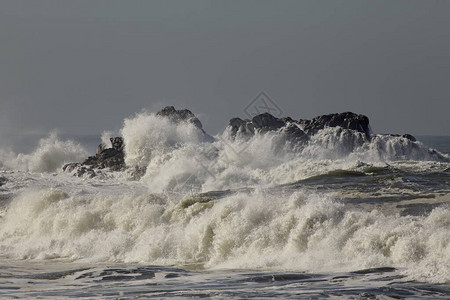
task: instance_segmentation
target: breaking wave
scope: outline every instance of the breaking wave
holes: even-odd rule
[[[203,191],[230,189],[250,186],[283,184],[300,180],[325,173],[335,169],[351,168],[361,163],[382,164],[392,161],[450,161],[449,155],[440,153],[427,147],[420,143],[400,136],[373,135],[369,141],[365,134],[357,131],[335,127],[324,128],[310,138],[306,144],[298,145],[287,139],[284,134],[285,128],[268,132],[257,132],[250,138],[238,135],[234,137],[229,126],[212,140],[199,128],[188,122],[174,123],[167,119],[148,112],[144,112],[125,120],[121,133],[125,141],[125,161],[127,165],[146,169],[145,175],[140,179],[147,184],[151,192],[175,191],[179,190],[199,192]]]
[[[124,121],[120,134],[123,138],[126,169],[111,173],[111,177],[75,177],[68,173],[48,174],[60,170],[64,163],[83,160],[87,155],[83,147],[70,140],[60,141],[55,133],[40,141],[36,150],[29,154],[2,153],[3,166],[17,171],[3,172],[0,183],[6,193],[0,194],[0,250],[4,258],[19,259],[61,259],[82,262],[116,262],[164,265],[192,265],[212,269],[270,269],[312,272],[352,271],[369,268],[394,267],[414,281],[450,282],[450,229],[447,180],[450,157],[407,137],[386,135],[372,135],[339,127],[326,127],[307,137],[298,135],[302,142],[287,137],[301,127],[293,122],[275,130],[266,131],[255,129],[254,133],[234,132],[230,126],[214,137],[208,136],[196,122],[177,122],[149,112],[142,112]],[[406,199],[448,197],[419,207],[424,211],[403,214],[398,203]],[[129,172],[136,169],[142,172],[138,180],[130,180]],[[371,201],[380,201],[376,210],[374,205],[367,209]],[[109,142],[108,132],[102,138],[104,145]],[[412,212],[417,206],[412,205],[407,207]],[[108,172],[107,167],[95,172]],[[113,154],[120,150],[109,148]],[[344,201],[351,198],[360,202]],[[422,176],[414,177],[425,169]],[[308,180],[314,183],[306,187]]]
[[[369,212],[349,207],[325,195],[300,191],[289,195],[271,194],[261,191],[230,194],[218,200],[204,196],[186,196],[174,198],[167,195],[101,194],[74,195],[53,189],[23,193],[14,200],[3,218],[0,230],[0,248],[4,257],[19,259],[38,259],[61,258],[87,262],[133,262],[162,265],[173,265],[200,264],[208,268],[279,269],[316,272],[325,271],[348,271],[366,268],[389,266],[398,268],[412,279],[433,282],[448,282],[450,278],[450,236],[449,207],[437,207],[426,216],[404,216],[385,214],[375,210]]]
[[[13,169],[34,172],[55,172],[61,169],[64,164],[69,162],[82,160],[83,158],[87,156],[87,151],[79,144],[71,140],[61,141],[58,137],[56,133],[51,133],[49,136],[40,140],[38,145],[32,153],[26,154],[21,153],[17,155],[11,152],[3,152],[1,159],[4,166]]]

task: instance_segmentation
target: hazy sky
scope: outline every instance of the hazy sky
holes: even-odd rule
[[[214,134],[222,130],[233,116],[245,117],[244,108],[262,91],[266,92],[283,113],[297,119],[335,112],[352,111],[368,115],[375,133],[450,134],[450,1],[274,1],[44,1],[0,0],[0,133],[19,133],[44,132],[55,128],[64,133],[100,133],[104,130],[118,130],[124,119],[145,108],[157,110],[167,105],[190,109],[200,117],[206,131]]]

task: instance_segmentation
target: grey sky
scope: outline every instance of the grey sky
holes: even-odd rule
[[[1,1],[0,6],[0,133],[45,131],[56,128],[65,133],[100,133],[104,130],[118,130],[123,119],[145,108],[157,110],[170,103],[179,108],[188,108],[200,116],[206,131],[215,134],[226,126],[230,118],[236,116],[245,117],[243,109],[261,91],[266,92],[285,113],[295,119],[348,110],[368,115],[374,132],[450,135],[450,1],[147,1]]]

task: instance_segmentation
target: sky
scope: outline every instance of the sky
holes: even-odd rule
[[[198,115],[208,133],[215,134],[222,131],[231,117],[247,118],[250,110],[261,103],[260,95],[267,95],[266,103],[280,115],[300,119],[309,119],[322,114],[350,111],[367,115],[374,133],[408,133],[416,135],[450,135],[450,1],[362,1],[132,1],[0,0],[0,134],[20,134],[43,133],[56,129],[61,133],[76,134],[99,134],[106,130],[119,130],[125,119],[145,109],[155,112],[167,105],[189,109]]]

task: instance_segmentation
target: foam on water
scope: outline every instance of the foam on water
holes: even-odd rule
[[[233,137],[229,127],[212,141],[201,129],[188,122],[175,123],[149,112],[142,112],[131,118],[125,120],[121,133],[124,138],[127,165],[147,169],[146,175],[141,179],[149,188],[150,192],[161,192],[169,190],[202,191],[230,189],[251,186],[261,186],[287,183],[328,172],[335,169],[345,169],[352,168],[362,162],[381,166],[387,162],[415,160],[420,161],[450,161],[450,156],[428,148],[419,142],[414,142],[403,137],[374,135],[369,142],[363,133],[337,127],[320,130],[306,145],[293,144],[284,137],[284,127],[277,131],[262,133],[258,132],[250,138],[240,133]]]
[[[330,196],[350,191],[344,188],[325,194],[313,189],[281,186],[317,176],[364,176],[387,169],[392,176],[386,185],[373,185],[384,189],[373,194],[374,198],[402,192],[411,183],[395,176],[394,171],[402,174],[437,173],[442,175],[444,185],[449,167],[450,156],[427,148],[419,142],[393,136],[373,136],[370,142],[362,133],[340,128],[325,128],[310,138],[308,144],[300,145],[286,141],[282,130],[265,133],[256,132],[254,136],[232,135],[229,128],[212,139],[199,128],[188,122],[174,123],[153,113],[142,112],[126,120],[120,132],[125,142],[125,161],[128,166],[147,170],[139,181],[129,181],[128,172],[102,173],[115,175],[77,178],[68,173],[46,174],[60,170],[64,163],[83,160],[88,154],[81,146],[72,141],[61,141],[53,134],[41,140],[37,149],[29,154],[3,153],[0,158],[7,171],[1,169],[2,181],[2,207],[0,223],[0,251],[5,259],[47,259],[62,258],[84,263],[109,262],[140,263],[159,265],[198,265],[210,269],[237,269],[286,270],[298,272],[337,272],[389,266],[397,268],[410,279],[432,282],[450,282],[450,207],[441,204],[449,201],[436,202],[425,214],[405,215],[394,209],[363,209]],[[431,193],[448,194],[448,189],[440,184]],[[196,194],[209,191],[218,191],[220,198]],[[371,192],[357,186],[351,193]],[[108,133],[101,138],[107,144]]]
[[[338,202],[327,196],[299,191],[289,195],[271,194],[261,191],[234,194],[218,200],[199,197],[183,196],[120,194],[70,194],[60,190],[48,189],[22,193],[14,199],[1,220],[0,233],[0,249],[4,257],[19,259],[35,259],[66,258],[82,262],[134,262],[161,265],[203,264],[206,268],[259,269],[275,269],[316,272],[325,271],[348,271],[366,268],[389,266],[398,268],[412,279],[434,282],[448,282],[450,278],[450,224],[448,207],[437,207],[427,216],[404,216],[384,214],[376,210],[368,211],[359,210]]]

